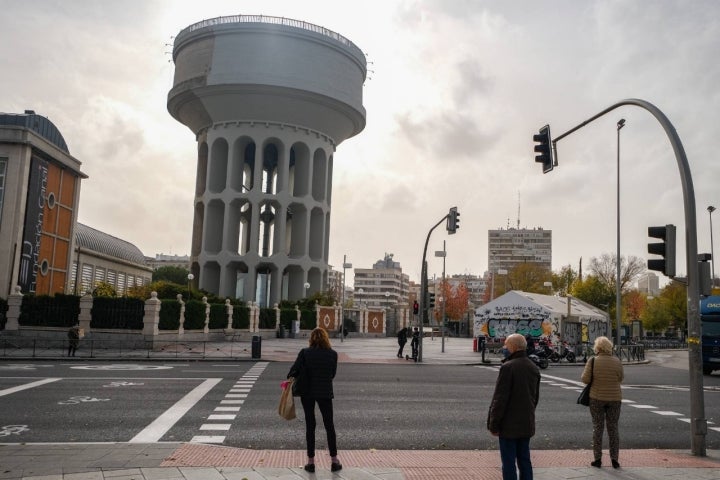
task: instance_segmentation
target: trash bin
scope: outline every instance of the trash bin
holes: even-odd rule
[[[251,350],[251,359],[261,359],[261,343],[262,337],[259,335],[255,335],[252,337]]]

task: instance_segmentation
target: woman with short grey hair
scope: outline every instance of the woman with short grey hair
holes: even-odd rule
[[[595,338],[593,350],[596,355],[586,363],[581,379],[586,384],[592,382],[589,395],[590,399],[589,408],[593,426],[593,445],[594,461],[590,462],[593,467],[601,468],[602,463],[602,440],[604,427],[607,426],[609,442],[609,452],[613,468],[619,468],[619,433],[618,428],[622,399],[621,386],[624,376],[622,364],[618,358],[613,355],[613,344],[607,337],[603,336]]]

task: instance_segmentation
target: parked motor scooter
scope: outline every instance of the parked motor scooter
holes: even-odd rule
[[[559,355],[559,359],[565,358],[568,362],[573,363],[576,361],[576,356],[574,352],[569,349],[568,343],[563,341],[561,347],[561,351]]]
[[[528,354],[527,357],[541,369],[544,369],[548,368],[549,363],[547,358],[542,358],[537,355],[538,354],[533,353],[532,354]]]
[[[546,340],[540,340],[538,343],[538,347],[536,348],[534,353],[540,358],[543,358],[551,361],[554,363],[560,362],[560,355],[550,346]]]

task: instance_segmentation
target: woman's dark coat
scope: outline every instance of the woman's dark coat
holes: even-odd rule
[[[491,433],[498,433],[500,437],[509,439],[530,438],[535,434],[535,409],[539,400],[540,374],[537,366],[527,357],[526,352],[523,350],[514,352],[501,366],[496,383],[495,392],[491,402],[488,417],[487,426]]]
[[[335,376],[337,368],[337,353],[333,350],[313,347],[309,347],[301,350],[298,355],[288,374],[288,377],[298,377],[302,370],[308,384],[306,393],[299,396],[319,399],[322,398],[334,398],[332,381]]]

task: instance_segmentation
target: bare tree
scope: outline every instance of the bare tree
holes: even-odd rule
[[[613,254],[605,253],[598,257],[591,257],[589,268],[591,273],[599,279],[601,283],[605,284],[614,292],[616,288],[617,266],[617,255]],[[635,256],[629,256],[627,259],[621,255],[620,260],[620,288],[623,293],[627,291],[631,283],[640,275],[646,271],[645,260]]]

